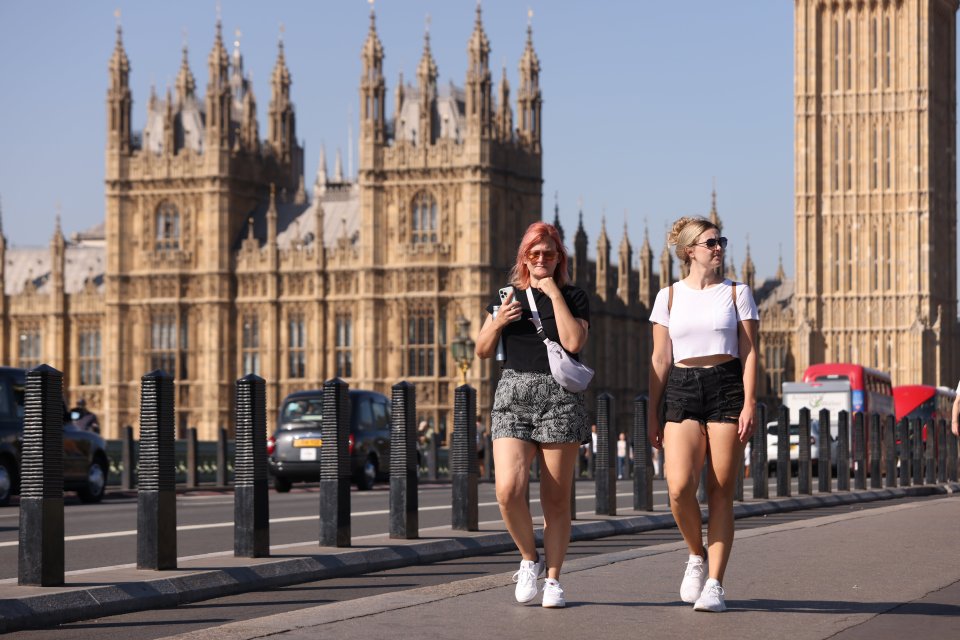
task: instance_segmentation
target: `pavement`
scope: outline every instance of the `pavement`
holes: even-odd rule
[[[213,628],[177,637],[238,639],[277,635],[286,638],[332,638],[381,633],[397,636],[397,629],[410,628],[423,637],[524,637],[532,615],[537,635],[565,637],[602,631],[672,637],[700,630],[721,638],[777,637],[789,628],[792,637],[823,638],[885,618],[902,622],[920,614],[925,623],[960,632],[960,564],[944,549],[955,549],[960,536],[960,484],[951,484],[846,492],[737,503],[737,517],[906,497],[933,496],[937,498],[739,532],[725,581],[729,611],[721,616],[693,612],[676,594],[686,555],[682,544],[672,543],[574,560],[564,565],[563,583],[569,604],[563,612],[514,603],[510,572],[348,601]],[[271,557],[254,559],[219,554],[181,559],[175,571],[142,571],[125,566],[68,573],[64,587],[21,587],[11,580],[0,581],[0,633],[147,609],[161,608],[236,593],[507,550],[514,545],[500,524],[485,523],[479,532],[462,532],[443,527],[421,531],[419,540],[397,540],[378,535],[354,539],[351,548],[325,548],[310,544],[273,548]],[[671,514],[630,512],[614,517],[595,516],[574,522],[573,539],[588,539],[675,526]],[[457,625],[455,621],[477,620],[481,611],[483,624]],[[780,631],[771,637],[771,624]]]

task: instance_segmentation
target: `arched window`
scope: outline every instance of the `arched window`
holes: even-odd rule
[[[176,206],[168,202],[163,202],[157,210],[156,221],[156,248],[159,251],[170,250],[178,250],[180,247],[180,217]]]
[[[411,239],[413,243],[437,243],[437,207],[435,199],[429,194],[421,191],[414,199],[411,212],[412,224]]]

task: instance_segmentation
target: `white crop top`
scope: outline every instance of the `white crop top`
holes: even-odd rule
[[[749,287],[741,282],[736,285],[737,303],[735,311],[731,291],[732,281],[726,278],[722,283],[700,290],[692,289],[681,280],[673,285],[674,289],[672,309],[668,310],[669,288],[664,288],[659,291],[650,314],[650,322],[659,324],[668,328],[671,340],[674,361],[682,361],[689,358],[723,354],[739,357],[738,344],[738,320],[758,320],[758,310]]]

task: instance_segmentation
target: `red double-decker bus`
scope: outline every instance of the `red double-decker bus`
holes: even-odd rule
[[[956,394],[956,390],[946,387],[936,387],[928,385],[904,385],[893,388],[896,422],[904,418],[911,420],[920,419],[923,425],[922,438],[926,440],[927,425],[934,421],[942,419],[949,422],[951,418],[952,407]]]
[[[885,416],[894,413],[893,389],[890,375],[885,372],[860,365],[847,363],[826,363],[810,365],[803,374],[803,381],[808,383],[817,382],[847,380],[850,385],[851,401],[850,405],[852,413],[859,412],[866,414],[876,413]]]

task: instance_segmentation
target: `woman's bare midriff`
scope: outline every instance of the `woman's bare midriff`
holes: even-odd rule
[[[717,354],[715,355],[705,356],[689,358],[675,363],[675,366],[683,368],[704,368],[717,366],[735,359],[735,357],[728,354]]]

